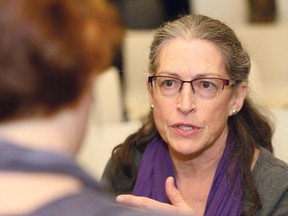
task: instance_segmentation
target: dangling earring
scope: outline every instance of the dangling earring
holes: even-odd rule
[[[150,104],[150,108],[153,109],[154,108],[154,104]]]

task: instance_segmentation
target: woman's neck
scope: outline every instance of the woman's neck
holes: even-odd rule
[[[178,179],[179,178],[185,178],[202,179],[207,179],[209,176],[213,178],[215,172],[217,168],[219,162],[224,152],[225,147],[227,142],[223,141],[216,146],[216,145],[212,147],[211,148],[198,153],[195,155],[185,156],[185,157],[177,155],[177,153],[173,152],[173,150],[169,150],[173,164],[175,173]]]

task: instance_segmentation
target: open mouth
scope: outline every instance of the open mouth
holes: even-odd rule
[[[178,128],[185,131],[193,130],[193,127],[191,126],[184,125],[180,125],[176,127]]]

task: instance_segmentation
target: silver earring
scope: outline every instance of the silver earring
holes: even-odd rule
[[[237,114],[237,110],[235,108],[232,112],[232,115],[236,115]]]
[[[150,104],[150,108],[153,109],[154,108],[154,104]]]

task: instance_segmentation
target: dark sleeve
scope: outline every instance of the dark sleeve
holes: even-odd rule
[[[277,216],[281,216],[288,215],[288,189],[287,189],[279,201],[277,205],[276,205],[274,210],[272,214],[270,215]]]
[[[112,196],[116,196],[120,194],[131,194],[135,183],[136,177],[132,177],[128,175],[125,172],[125,168],[121,168],[123,169],[117,171],[117,172],[113,171],[112,159],[110,158],[106,165],[103,173],[101,178],[101,182],[105,188]],[[136,149],[133,155],[133,159],[136,169],[136,171],[138,167],[143,153],[137,150]]]
[[[132,191],[127,189],[132,187],[131,185],[133,184],[132,179],[131,179],[121,170],[116,173],[111,170],[113,170],[112,166],[112,162],[111,157],[105,167],[103,174],[101,178],[101,182],[102,184],[105,188],[112,196],[116,196],[120,194],[131,193]]]
[[[253,172],[255,181],[259,194],[262,205],[262,209],[254,216],[270,215],[277,216],[288,215],[288,165],[284,162],[274,157],[271,153],[264,149],[261,149],[261,152],[256,164]]]
[[[130,176],[128,176],[124,169],[118,170],[117,172],[113,171],[112,161],[111,157],[105,167],[103,174],[101,178],[101,182],[102,184],[105,188],[112,196],[116,196],[120,194],[128,194],[132,193],[136,177],[134,178]],[[134,161],[137,168],[138,166],[141,155],[138,151],[138,153],[134,154]]]

